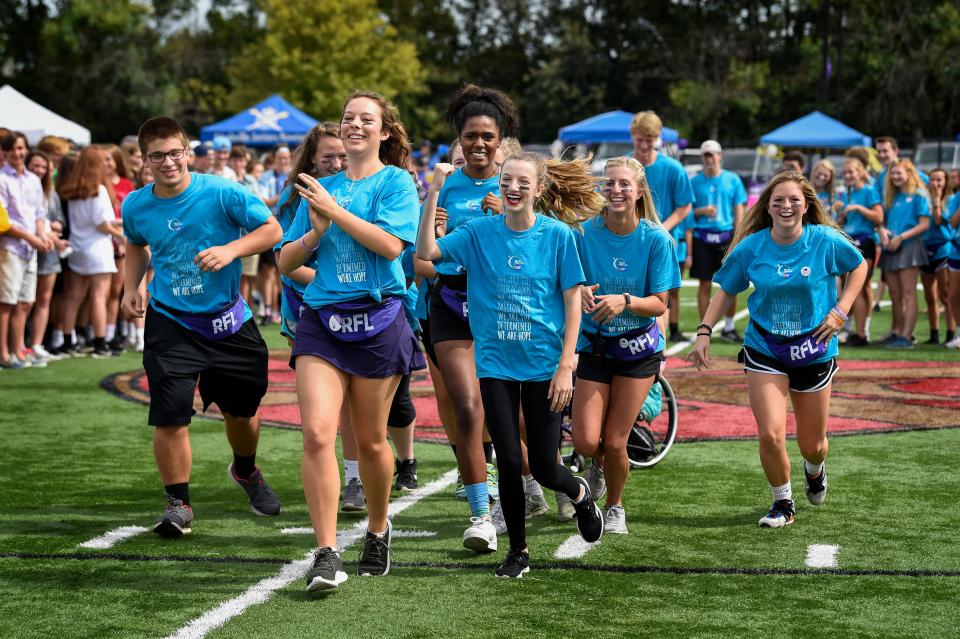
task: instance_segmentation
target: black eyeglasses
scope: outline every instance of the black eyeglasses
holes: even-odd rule
[[[184,155],[186,149],[182,148],[176,148],[178,149],[173,149],[167,152],[156,152],[145,155],[153,164],[162,164],[168,156],[173,161],[181,159]]]

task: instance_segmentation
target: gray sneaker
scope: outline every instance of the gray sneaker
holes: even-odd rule
[[[25,363],[14,356],[11,356],[8,360],[4,361],[0,361],[0,368],[6,369],[17,370],[29,367],[29,364]]]
[[[598,501],[603,498],[607,489],[602,467],[593,462],[584,475],[590,489],[591,494],[594,500]]]
[[[620,505],[614,505],[605,509],[604,516],[604,532],[612,534],[620,534],[625,535],[629,533],[625,522],[626,520],[624,508]]]
[[[167,493],[168,504],[163,514],[157,520],[154,526],[153,531],[160,536],[170,538],[178,538],[186,534],[191,533],[191,526],[193,519],[193,512],[189,505],[184,504],[182,500],[176,499]]]
[[[242,479],[235,474],[232,461],[228,466],[228,478],[243,490],[247,495],[251,511],[260,516],[277,516],[281,510],[281,504],[279,498],[270,486],[265,482],[262,472],[258,466],[248,479]]]
[[[496,531],[496,535],[502,535],[506,533],[507,529],[500,501],[498,500],[493,506],[490,513],[491,521]]]
[[[550,508],[542,492],[538,493],[525,494],[525,518],[529,519],[533,517],[540,516],[549,512]]]
[[[576,511],[572,501],[565,493],[555,491],[557,506],[557,520],[563,522],[571,521],[576,516]]]
[[[344,487],[342,497],[342,501],[341,510],[345,512],[362,512],[366,511],[365,495],[361,481],[356,478],[352,478]]]
[[[306,576],[307,592],[331,590],[337,587],[348,579],[347,573],[344,571],[342,561],[339,555],[333,548],[319,548],[315,553],[312,565]]]

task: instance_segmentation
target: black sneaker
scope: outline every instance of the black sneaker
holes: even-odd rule
[[[742,339],[735,328],[730,330],[722,330],[720,337],[728,341],[736,343],[742,343]]]
[[[594,501],[587,482],[583,477],[576,477],[577,481],[584,487],[584,498],[579,502],[574,501],[573,505],[577,515],[577,530],[581,537],[590,544],[596,542],[601,538],[604,528],[604,518],[600,509]]]
[[[688,337],[679,331],[672,331],[669,335],[668,341],[672,343],[684,342],[689,341]]]
[[[793,501],[785,499],[776,501],[773,503],[767,515],[759,520],[758,525],[760,527],[779,528],[794,523],[795,507]]]
[[[398,491],[418,489],[417,464],[417,459],[405,460],[401,460],[397,459],[395,463],[395,473],[396,477],[394,489]]]
[[[95,338],[94,343],[93,350],[90,356],[97,359],[111,358],[113,354],[103,338]]]
[[[387,519],[387,530],[382,538],[368,531],[365,538],[364,543],[358,562],[358,575],[362,577],[369,576],[385,576],[389,573],[390,565],[390,545],[392,533],[392,523]]]
[[[123,338],[118,335],[109,341],[107,345],[113,356],[118,356],[122,355],[125,351],[125,347]]]
[[[234,473],[232,461],[228,467],[228,477],[246,492],[250,502],[250,508],[255,514],[263,516],[274,516],[280,513],[281,505],[278,497],[265,481],[262,472],[258,466],[248,479],[241,479]]]
[[[851,347],[862,347],[869,346],[869,340],[855,333],[851,333],[844,345]]]
[[[825,500],[828,484],[826,472],[824,463],[824,467],[816,477],[809,476],[804,468],[805,487],[805,491],[809,502],[813,505],[821,505]]]
[[[174,498],[172,495],[167,494],[168,504],[163,514],[156,520],[153,531],[160,536],[170,538],[178,538],[190,533],[193,519],[193,513],[191,507],[179,499]]]
[[[505,561],[495,571],[496,576],[501,578],[520,579],[522,576],[530,571],[529,562],[529,556],[527,552],[510,550],[507,555]]]
[[[306,575],[307,592],[331,590],[336,588],[347,580],[348,576],[343,567],[342,561],[338,553],[330,547],[324,547],[317,550],[314,556],[312,565]]]

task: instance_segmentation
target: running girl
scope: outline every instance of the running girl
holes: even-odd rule
[[[332,589],[348,579],[335,546],[340,480],[334,448],[341,407],[347,402],[359,453],[359,466],[369,509],[368,531],[358,565],[359,576],[381,576],[389,573],[391,532],[387,511],[394,468],[392,452],[387,441],[387,421],[391,402],[402,375],[424,367],[422,354],[403,312],[402,300],[407,287],[399,255],[415,238],[419,203],[415,185],[406,170],[410,144],[396,108],[376,92],[356,91],[345,99],[340,129],[348,160],[347,170],[319,181],[303,172],[296,187],[303,199],[292,226],[287,230],[279,257],[280,270],[289,276],[316,253],[316,275],[306,289],[290,364],[295,367],[304,441],[302,476],[307,504],[319,548],[307,576],[307,590]]]
[[[584,161],[548,164],[532,153],[507,158],[499,179],[505,215],[479,217],[460,226],[455,232],[438,240],[433,232],[439,189],[454,169],[449,165],[437,165],[435,181],[425,205],[418,236],[417,254],[420,259],[461,264],[466,268],[470,326],[476,338],[476,369],[488,426],[498,457],[500,495],[511,546],[505,561],[496,571],[498,577],[519,578],[530,570],[524,517],[525,503],[520,444],[519,412],[522,405],[526,423],[529,462],[533,475],[542,486],[566,493],[576,503],[579,533],[590,543],[601,538],[604,522],[584,479],[574,477],[557,459],[561,411],[572,399],[575,348],[580,324],[580,286],[584,280],[571,228],[583,213],[593,214],[602,204]],[[488,550],[496,549],[495,534],[488,535]],[[489,513],[481,517],[488,524]]]
[[[799,172],[788,171],[775,176],[738,228],[723,264],[714,279],[721,287],[710,303],[698,330],[694,349],[688,357],[700,369],[710,366],[709,347],[714,323],[720,319],[732,296],[747,289],[752,282],[756,289],[747,300],[751,317],[740,358],[747,376],[748,398],[758,426],[761,464],[773,494],[772,508],[759,521],[760,527],[781,527],[794,522],[795,511],[790,480],[790,463],[785,444],[788,395],[796,417],[797,444],[803,457],[807,499],[814,505],[821,505],[826,497],[827,479],[824,463],[828,448],[826,435],[832,379],[837,370],[837,334],[864,283],[868,267],[862,256],[842,233],[817,198],[812,186]],[[847,275],[839,301],[835,277]]]
[[[605,165],[606,182],[603,191],[607,203],[601,215],[586,222],[583,235],[576,235],[578,251],[588,285],[581,288],[584,329],[578,344],[577,386],[573,404],[574,446],[577,451],[594,459],[594,468],[602,467],[607,486],[604,530],[609,533],[627,534],[626,515],[621,502],[629,467],[626,449],[627,439],[664,359],[665,340],[656,320],[666,312],[669,293],[681,285],[675,243],[660,222],[652,201],[643,166],[636,159],[623,157],[610,160]]]

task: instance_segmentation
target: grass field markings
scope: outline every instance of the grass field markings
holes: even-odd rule
[[[282,566],[278,573],[255,584],[240,595],[223,603],[193,620],[166,639],[200,639],[213,630],[222,626],[229,620],[242,614],[252,606],[264,603],[277,591],[304,577],[311,564],[313,549],[304,558]],[[418,502],[448,487],[456,482],[458,471],[454,468],[433,481],[404,495],[389,504],[388,517],[393,518]],[[338,548],[342,551],[360,539],[366,532],[368,519],[364,518],[352,527],[342,536],[338,532],[337,539]]]
[[[600,542],[591,543],[584,540],[578,534],[570,537],[561,543],[554,553],[554,557],[558,559],[576,559],[582,557],[592,548]]]
[[[141,526],[131,525],[129,526],[122,526],[115,529],[111,530],[104,534],[89,540],[78,545],[79,548],[84,548],[98,550],[106,550],[125,540],[146,532],[148,529]]]
[[[401,530],[395,529],[391,535],[396,538],[417,538],[434,537],[438,535],[435,531],[419,530]],[[280,529],[280,534],[291,535],[313,535],[315,530],[311,527],[287,527]],[[348,534],[350,531],[338,531],[338,537]]]
[[[840,547],[836,545],[812,544],[807,546],[806,566],[813,568],[835,568],[838,566],[837,557]]]
[[[533,561],[532,566],[539,570],[553,570],[637,574],[780,576],[896,577],[921,578],[960,578],[960,570],[920,569],[854,569],[832,568],[817,569],[809,568],[732,567],[728,566],[704,567],[585,564],[573,562],[558,561],[541,563]],[[60,553],[0,552],[0,560],[8,559],[44,561],[62,561],[66,560],[95,561],[159,562],[263,564],[275,565],[289,563],[289,558],[226,556],[199,556],[177,555],[158,556],[121,553]],[[391,567],[399,568],[461,571],[466,570],[493,571],[499,563],[421,562],[391,561]],[[346,560],[344,566],[356,565],[356,561]]]
[[[664,353],[667,356],[672,356],[677,354],[692,345],[692,341],[687,341],[679,342],[667,348]],[[738,321],[749,315],[749,309],[743,309],[734,314],[734,321]]]

